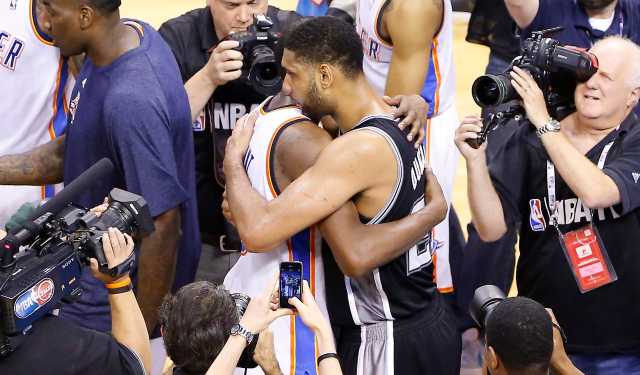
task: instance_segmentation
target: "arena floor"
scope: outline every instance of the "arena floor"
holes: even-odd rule
[[[471,87],[475,78],[483,74],[488,61],[489,48],[465,42],[468,20],[468,13],[455,13],[454,15],[454,56],[456,71],[456,105],[461,118],[468,114],[479,113],[480,109],[474,102],[471,96]],[[206,6],[206,0],[184,0],[180,1],[166,0],[122,0],[121,17],[135,18],[146,22],[157,28],[165,21],[178,16],[190,10]],[[464,160],[461,156],[458,166],[457,175],[453,193],[453,203],[466,235],[466,225],[471,219],[467,198],[466,183],[466,169]],[[297,4],[297,0],[270,0],[269,4],[285,9],[294,10]],[[510,295],[516,291],[513,287]]]

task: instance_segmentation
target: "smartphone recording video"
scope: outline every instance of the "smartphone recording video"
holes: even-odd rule
[[[280,295],[279,302],[280,308],[290,308],[295,309],[295,307],[289,304],[288,300],[293,297],[301,299],[302,289],[303,272],[302,263],[297,261],[291,262],[282,262],[280,265]]]

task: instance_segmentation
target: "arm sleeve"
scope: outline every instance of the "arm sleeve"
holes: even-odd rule
[[[611,178],[617,185],[620,195],[623,208],[623,214],[627,214],[640,206],[640,132],[634,131],[635,134],[629,134],[629,139],[623,141],[623,150],[620,154],[603,168],[603,172]]]
[[[140,195],[148,202],[152,216],[155,217],[188,200],[188,194],[178,179],[176,160],[174,149],[170,115],[164,97],[155,94],[153,84],[140,79],[140,84],[135,86],[136,93],[115,93],[117,100],[108,100],[113,103],[105,103],[105,108],[112,108],[105,116],[109,132],[108,136],[124,175],[127,190]],[[145,93],[144,97],[137,93]]]
[[[520,209],[523,189],[526,183],[524,173],[527,169],[525,146],[523,139],[524,135],[523,131],[527,125],[521,125],[508,139],[500,148],[489,164],[489,172],[493,186],[500,199],[502,206],[506,224],[509,226],[521,221]]]

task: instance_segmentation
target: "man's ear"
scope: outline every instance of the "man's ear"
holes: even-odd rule
[[[635,106],[640,98],[640,87],[636,87],[636,88],[632,90],[629,96],[628,102],[628,106],[632,106],[631,107]]]
[[[163,333],[163,327],[165,326],[161,326],[160,328],[160,332],[162,337],[164,336]]]
[[[488,355],[487,361],[488,361],[487,365],[492,371],[492,372],[498,369],[501,365],[500,360],[498,356],[495,352],[493,348],[491,346],[487,349]]]
[[[94,19],[95,13],[93,9],[85,5],[80,8],[80,20],[79,24],[81,29],[84,30],[86,29],[93,23]]]
[[[553,342],[553,346],[552,357],[553,355],[554,354],[555,354],[557,347],[557,343],[554,337]]]
[[[334,70],[330,65],[326,64],[321,64],[318,73],[319,77],[320,85],[323,89],[325,89],[329,88],[332,84],[335,78],[334,74],[335,74]]]

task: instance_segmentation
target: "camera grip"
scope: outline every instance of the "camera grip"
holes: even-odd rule
[[[480,146],[479,142],[478,144],[478,139],[474,139],[470,138],[465,141],[469,144],[469,146],[475,149],[478,149]]]
[[[484,123],[484,121],[482,121],[478,124],[481,128],[480,132],[477,133],[477,138],[474,139],[472,138],[465,139],[469,146],[475,149],[478,149],[486,140],[487,132],[488,128],[487,127]]]

